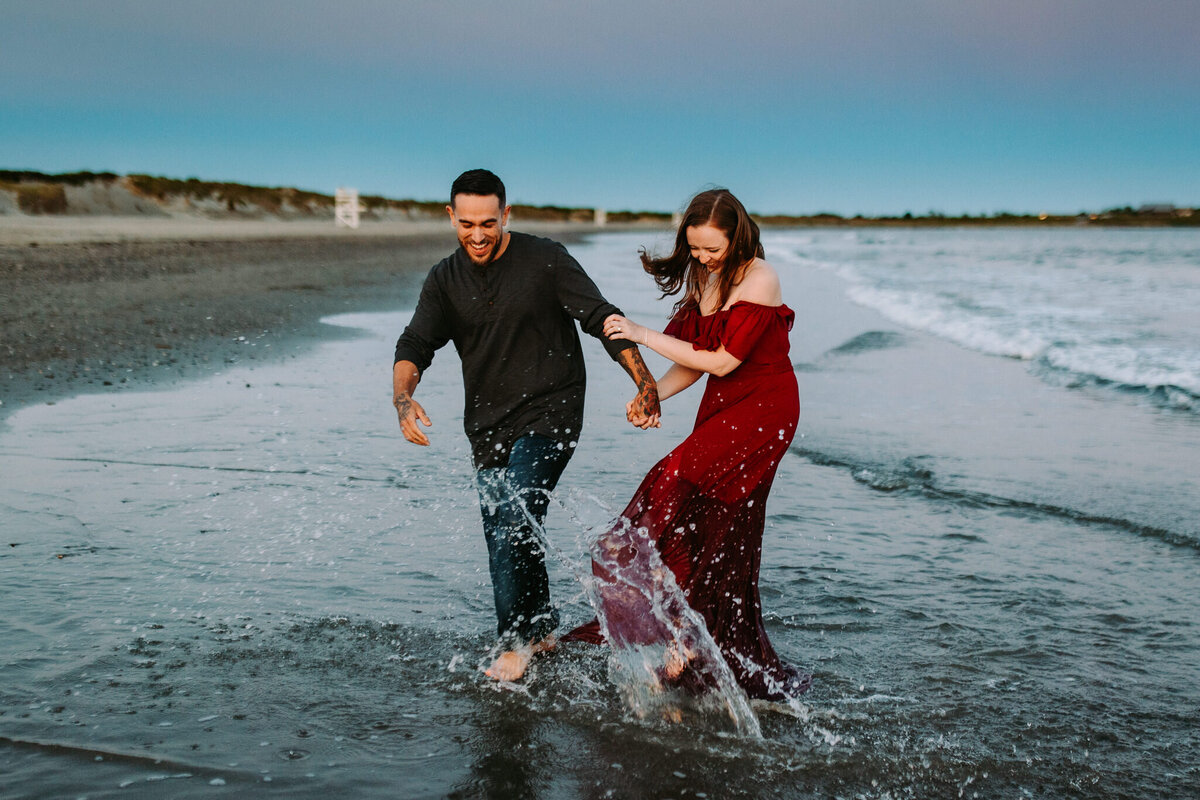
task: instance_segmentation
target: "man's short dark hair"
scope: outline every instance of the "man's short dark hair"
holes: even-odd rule
[[[454,198],[460,194],[487,196],[494,195],[498,197],[501,209],[505,208],[506,204],[505,186],[499,177],[487,169],[473,169],[462,173],[452,184],[450,195],[450,205],[454,206]]]

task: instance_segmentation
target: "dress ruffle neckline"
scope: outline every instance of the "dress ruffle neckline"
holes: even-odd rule
[[[729,313],[740,306],[748,306],[760,309],[774,311],[785,317],[789,315],[794,316],[794,311],[784,304],[774,306],[762,304],[751,301],[747,301],[742,300],[736,302],[728,308],[718,310],[707,315],[699,313],[698,308],[694,308],[689,311],[689,314],[693,314],[700,319],[710,319],[715,318],[719,315]]]
[[[666,333],[692,343],[694,350],[716,351],[723,343],[731,352],[735,351],[743,357],[752,348],[740,346],[739,342],[745,334],[757,339],[754,332],[761,333],[774,318],[780,320],[790,332],[796,313],[785,304],[770,306],[748,301],[738,301],[728,308],[719,310],[708,315],[701,315],[696,307],[678,313],[666,329]]]

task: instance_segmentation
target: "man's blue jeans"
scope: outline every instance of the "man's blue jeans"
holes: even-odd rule
[[[548,509],[549,494],[555,487],[573,452],[573,448],[544,436],[530,433],[519,438],[513,446],[506,466],[477,470],[477,483],[498,621],[498,633],[502,641],[511,646],[542,640],[556,629],[559,619],[557,610],[551,605],[545,558],[543,523]]]

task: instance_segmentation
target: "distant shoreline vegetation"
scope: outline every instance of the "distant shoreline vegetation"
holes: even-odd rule
[[[0,170],[0,214],[7,212],[7,206],[29,215],[61,215],[166,213],[172,211],[222,217],[333,217],[334,196],[288,187],[266,187],[191,178],[179,179],[141,174],[120,175],[110,172],[81,172],[50,174],[28,170]],[[1138,207],[1126,206],[1069,215],[1041,213],[998,213],[986,215],[947,215],[935,211],[919,214],[850,217],[829,212],[804,215],[754,215],[759,224],[772,227],[945,226],[1034,225],[1159,226],[1200,226],[1200,210],[1166,204],[1149,204]],[[365,219],[401,218],[420,219],[440,217],[446,201],[395,199],[374,195],[359,195]],[[513,204],[515,219],[554,222],[594,223],[597,219],[597,208]],[[647,210],[609,210],[603,213],[607,224],[671,224],[673,213]]]

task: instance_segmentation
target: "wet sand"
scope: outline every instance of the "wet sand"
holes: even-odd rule
[[[366,223],[356,231],[335,228],[332,223],[184,219],[0,217],[0,418],[28,403],[49,402],[83,391],[117,391],[131,386],[168,383],[245,361],[288,357],[337,332],[319,318],[344,311],[385,310],[410,304],[429,268],[454,249],[453,231],[445,221]],[[569,241],[590,226],[525,226],[521,229],[550,233]]]

